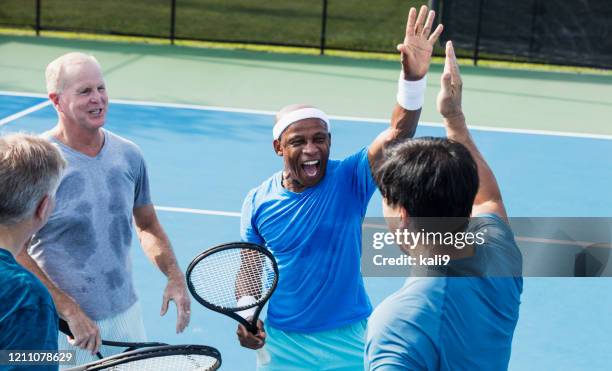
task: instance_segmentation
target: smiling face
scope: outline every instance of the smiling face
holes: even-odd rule
[[[274,141],[274,148],[277,154],[283,157],[284,161],[284,170],[285,186],[290,190],[296,192],[302,192],[305,188],[317,185],[325,175],[326,168],[329,156],[331,142],[331,138],[325,123],[318,119],[313,118],[298,121],[290,125],[282,134],[279,139]]]
[[[89,60],[84,60],[65,65],[65,72],[61,84],[62,88],[53,100],[63,120],[68,123],[77,125],[86,130],[96,130],[103,126],[105,122],[108,105],[108,98],[101,70],[97,64]]]

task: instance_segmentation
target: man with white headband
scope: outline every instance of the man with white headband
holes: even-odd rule
[[[237,332],[241,345],[253,349],[264,347],[266,357],[258,356],[258,370],[363,370],[364,332],[371,307],[360,272],[361,226],[370,199],[377,187],[371,173],[382,160],[384,148],[389,141],[408,139],[414,135],[422,107],[427,74],[434,45],[442,31],[441,24],[431,33],[435,14],[423,5],[418,15],[413,7],[409,13],[404,42],[397,47],[401,54],[402,70],[398,84],[397,104],[393,112],[390,128],[381,133],[369,146],[342,160],[328,160],[331,141],[331,122],[324,112],[309,105],[289,105],[278,112],[273,130],[273,147],[277,155],[283,158],[283,169],[249,192],[243,204],[241,223],[241,239],[264,245],[276,256],[280,271],[278,287],[270,300],[266,325],[259,321],[259,334],[253,335],[240,325]]]

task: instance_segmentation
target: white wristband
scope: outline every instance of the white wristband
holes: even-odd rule
[[[252,305],[256,303],[257,301],[255,297],[251,296],[244,296],[239,299],[237,303],[237,307],[242,307]],[[243,318],[246,319],[253,316],[255,312],[256,308],[257,307],[253,307],[241,311],[235,312]]]
[[[406,110],[419,110],[423,105],[427,79],[427,75],[420,80],[414,81],[408,81],[404,79],[404,74],[402,70],[398,82],[397,103]]]

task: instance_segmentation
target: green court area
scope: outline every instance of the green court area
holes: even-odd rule
[[[332,114],[368,118],[388,118],[394,103],[399,63],[326,56],[280,54],[239,50],[207,49],[176,46],[73,40],[19,36],[0,36],[1,90],[44,93],[44,69],[48,61],[68,51],[79,50],[94,54],[103,66],[111,98],[245,108],[274,111],[290,102],[306,102],[319,106]],[[502,69],[462,66],[464,82],[464,106],[470,124],[480,126],[612,135],[612,126],[608,125],[612,112],[612,76]],[[428,80],[428,87],[422,119],[429,122],[440,122],[434,103],[438,91],[441,65],[433,64]]]

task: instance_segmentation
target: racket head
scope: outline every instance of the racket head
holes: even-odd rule
[[[230,316],[247,327],[252,332],[257,332],[256,324],[259,313],[274,291],[278,282],[278,266],[271,252],[264,247],[253,243],[243,242],[233,242],[219,245],[204,251],[194,258],[187,268],[186,278],[188,288],[195,299],[201,304],[211,310]],[[250,323],[240,316],[237,312],[256,307],[256,310]],[[238,306],[238,297],[247,295],[255,297],[255,302],[248,305]]]
[[[163,346],[144,348],[122,353],[80,366],[68,369],[65,371],[100,371],[104,370],[113,371],[161,370],[166,371],[180,370],[189,371],[213,371],[218,369],[222,363],[221,353],[216,349],[212,347],[201,345],[165,345]]]

